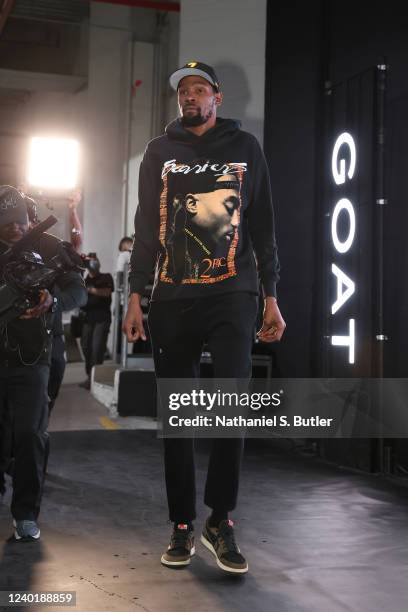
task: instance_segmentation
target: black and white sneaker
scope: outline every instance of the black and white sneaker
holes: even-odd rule
[[[194,537],[194,533],[193,528],[186,524],[177,524],[174,528],[171,537],[170,543],[167,549],[161,558],[161,563],[170,567],[185,566],[190,564],[191,557],[195,554]]]
[[[218,566],[224,571],[235,574],[243,574],[248,572],[248,564],[236,543],[233,527],[233,521],[229,519],[221,521],[217,529],[210,526],[207,518],[201,537],[201,541],[207,549],[211,551],[215,557]]]
[[[36,522],[32,520],[13,520],[14,532],[14,537],[16,541],[21,541],[25,542],[30,541],[37,541],[40,537],[40,530]]]

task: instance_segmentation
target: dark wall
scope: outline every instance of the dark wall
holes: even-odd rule
[[[319,216],[320,185],[323,160],[323,90],[325,81],[339,82],[385,60],[389,67],[387,83],[386,108],[386,194],[389,198],[384,218],[385,259],[384,264],[385,333],[390,337],[385,346],[385,376],[405,376],[408,368],[405,353],[405,337],[408,331],[405,321],[408,310],[408,249],[406,235],[408,224],[408,207],[406,203],[408,191],[408,13],[404,5],[394,0],[385,3],[375,0],[370,3],[348,0],[338,3],[328,0],[298,1],[284,4],[268,3],[265,138],[265,150],[270,166],[278,226],[277,234],[282,268],[278,302],[288,325],[284,340],[276,350],[283,376],[319,375],[317,354],[321,349],[321,301],[318,291],[321,228]]]
[[[311,348],[312,339],[315,225],[314,221],[316,192],[316,126],[318,107],[319,53],[319,4],[299,2],[288,3],[268,2],[268,24],[267,29],[265,130],[264,149],[271,169],[272,189],[277,220],[277,236],[281,269],[281,280],[278,286],[278,295],[280,308],[287,324],[284,339],[276,349],[279,368],[283,376],[307,376],[311,374],[312,360]]]

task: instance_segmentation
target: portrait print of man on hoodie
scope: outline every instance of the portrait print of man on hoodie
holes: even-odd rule
[[[172,217],[169,222],[165,217],[162,222],[167,224],[165,245],[168,257],[168,266],[167,275],[177,283],[207,283],[236,274],[234,258],[238,239],[237,229],[240,221],[240,199],[241,179],[239,173],[234,175],[232,171],[228,174],[222,174],[218,176],[212,172],[201,174],[198,181],[196,175],[192,181],[184,175],[178,175],[175,182],[181,191],[172,198]],[[162,207],[162,214],[166,215],[169,208]]]

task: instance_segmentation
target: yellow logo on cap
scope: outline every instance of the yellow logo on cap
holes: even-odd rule
[[[187,66],[193,68],[197,66],[197,62],[191,62],[187,64]]]

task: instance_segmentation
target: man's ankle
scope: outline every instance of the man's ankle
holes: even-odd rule
[[[208,523],[211,528],[218,528],[219,525],[221,521],[229,519],[228,518],[228,512],[216,511],[213,510],[208,520]]]
[[[193,531],[194,530],[194,526],[192,521],[184,520],[182,521],[175,521],[174,524],[174,529],[179,529],[184,528],[189,531]]]

